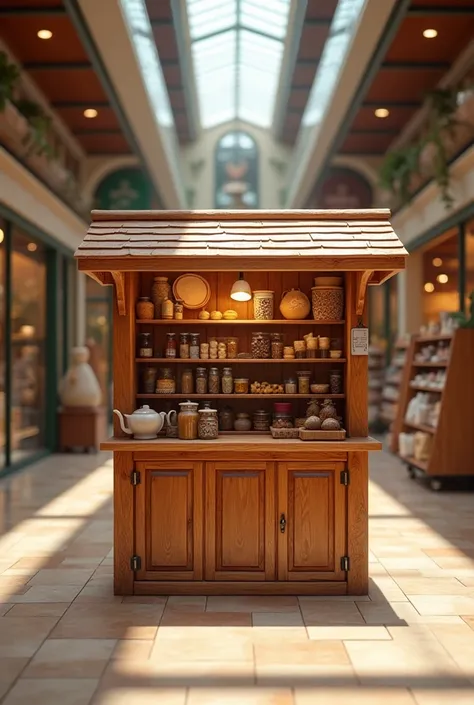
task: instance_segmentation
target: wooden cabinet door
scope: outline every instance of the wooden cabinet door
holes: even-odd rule
[[[196,580],[202,579],[203,527],[203,510],[202,463],[183,461],[165,461],[161,462],[140,462],[135,465],[140,474],[140,483],[136,487],[136,554],[141,558],[141,568],[136,573],[136,580],[161,580],[165,581]]]
[[[275,580],[275,496],[276,492],[274,463],[261,462],[227,462],[206,463],[206,510],[205,527],[206,541],[205,580],[250,581]]]
[[[278,576],[280,580],[297,581],[320,580],[345,580],[346,574],[341,568],[341,558],[346,554],[346,487],[341,483],[340,474],[344,467],[344,463],[316,462],[298,462],[278,463]]]

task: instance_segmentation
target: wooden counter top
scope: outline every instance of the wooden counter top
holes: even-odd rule
[[[370,437],[358,438],[352,438],[342,441],[302,441],[298,439],[274,439],[269,435],[244,435],[235,436],[222,434],[214,441],[204,440],[185,441],[178,439],[161,438],[143,441],[125,438],[119,438],[111,437],[100,445],[101,450],[133,452],[141,451],[168,452],[194,452],[205,455],[205,451],[216,451],[234,453],[268,452],[272,454],[291,453],[333,452],[374,451],[382,449],[382,443]]]

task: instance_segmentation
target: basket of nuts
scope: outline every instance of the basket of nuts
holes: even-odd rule
[[[265,381],[261,382],[256,381],[251,384],[251,389],[250,387],[251,394],[282,394],[284,389],[283,384],[271,384]]]

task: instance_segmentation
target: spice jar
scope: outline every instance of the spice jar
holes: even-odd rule
[[[219,394],[220,390],[220,379],[219,372],[218,368],[213,367],[209,369],[208,386],[208,394]]]
[[[139,357],[145,358],[149,358],[153,357],[153,350],[151,340],[151,333],[140,333],[138,337],[139,345]]]
[[[142,297],[138,299],[136,307],[136,312],[138,320],[152,320],[154,317],[154,305],[149,297]]]
[[[283,341],[283,335],[280,333],[271,333],[271,359],[279,359],[283,358],[283,348],[284,350]]]
[[[190,333],[190,359],[199,359],[200,351],[200,347],[199,343],[200,339],[200,333]]]
[[[222,380],[222,394],[232,394],[233,390],[233,381],[232,368],[226,367],[223,369]]]
[[[285,390],[285,394],[296,394],[297,392],[297,382],[295,378],[290,378],[286,380],[285,380],[284,384]]]
[[[183,302],[181,299],[177,299],[174,305],[174,319],[177,320],[183,320],[184,314],[184,307]]]
[[[219,412],[219,427],[221,431],[232,431],[234,428],[234,412],[230,406],[226,406]]]
[[[311,337],[306,340],[306,358],[317,358],[318,344],[319,341],[318,337]]]
[[[207,373],[206,368],[198,367],[196,370],[196,394],[202,395],[207,394]]]
[[[297,359],[301,359],[306,357],[306,341],[304,340],[295,340],[294,342],[294,346],[295,356]]]
[[[285,346],[283,350],[283,355],[284,359],[294,359],[295,357],[295,352],[293,346]]]
[[[254,297],[253,301],[254,307],[254,318],[257,320],[272,320],[274,315],[274,292],[267,290],[258,290],[253,292]]]
[[[261,332],[252,333],[251,345],[251,349],[252,355],[254,359],[265,359],[270,358],[271,354],[271,347],[270,338],[269,334]]]
[[[167,333],[167,342],[165,352],[165,358],[176,358],[177,349],[176,338],[176,333]]]
[[[189,367],[183,370],[181,377],[181,393],[186,395],[193,394],[194,388],[194,383],[192,370]]]
[[[178,415],[178,435],[181,440],[193,440],[198,438],[198,420],[199,416],[197,411],[198,403],[196,402],[187,401],[179,403],[180,411]]]
[[[253,415],[253,426],[254,430],[261,431],[269,431],[271,421],[271,417],[269,412],[265,410],[256,410]]]
[[[297,371],[298,383],[298,394],[310,394],[310,383],[311,371]]]
[[[330,385],[330,394],[342,394],[343,390],[342,370],[331,370],[330,373],[329,383]]]
[[[180,333],[180,340],[179,357],[182,359],[189,359],[190,355],[189,337],[189,333]]]
[[[252,426],[252,421],[251,423],[250,417],[248,413],[238,413],[235,420],[234,425],[234,430],[239,431],[247,431],[251,430]]]
[[[238,352],[238,345],[239,339],[236,337],[228,337],[226,343],[227,341],[227,358],[237,358]]]
[[[319,356],[322,358],[329,358],[329,355],[330,341],[329,337],[320,337],[319,340]]]
[[[155,389],[157,374],[156,368],[152,367],[146,367],[143,372],[143,392],[146,394],[155,394]]]
[[[174,394],[176,391],[176,384],[174,376],[171,368],[161,368],[159,372],[156,384],[156,394]]]
[[[203,440],[212,440],[218,438],[218,426],[217,409],[206,408],[208,409],[202,409],[198,411],[199,416],[198,425],[198,437]]]
[[[167,298],[162,302],[162,319],[168,320],[172,320],[173,319],[174,311],[174,305],[171,299]]]
[[[248,394],[249,390],[249,382],[248,378],[238,378],[234,379],[234,393],[237,394]]]

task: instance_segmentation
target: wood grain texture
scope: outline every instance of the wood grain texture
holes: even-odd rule
[[[113,271],[111,273],[115,286],[115,298],[119,315],[121,316],[125,316],[127,311],[127,307],[125,287],[125,276],[124,272],[118,271]]]
[[[114,595],[129,595],[133,594],[134,575],[130,567],[130,561],[134,553],[134,489],[130,481],[130,475],[134,467],[133,462],[133,457],[131,452],[114,453]]]
[[[360,322],[367,326],[367,305],[361,317],[356,312],[358,274],[354,273],[347,273],[345,284],[346,327],[345,332],[345,346],[347,353],[348,362],[346,366],[345,391],[347,397],[346,404],[346,429],[349,436],[368,436],[368,356],[355,356],[351,354],[351,330],[358,327]]]
[[[342,595],[347,594],[347,582],[334,582],[326,581],[322,577],[321,581],[301,582],[270,581],[262,582],[222,581],[196,581],[191,583],[179,582],[166,582],[136,581],[133,587],[135,595],[203,595],[207,596],[216,595],[301,595],[327,596]]]
[[[117,306],[113,306],[113,373],[114,377],[113,390],[113,407],[124,413],[132,413],[135,408],[135,396],[137,391],[135,358],[136,354],[136,332],[134,308],[137,297],[138,283],[138,276],[134,273],[127,273],[124,280],[125,297],[128,304],[128,310],[125,316],[120,314]],[[119,438],[127,437],[120,428],[118,418],[114,414],[114,435]]]
[[[363,452],[349,452],[348,466],[350,474],[350,483],[347,489],[347,554],[350,559],[350,569],[347,573],[347,592],[351,595],[364,595],[368,593],[368,454]]]
[[[369,283],[372,276],[373,272],[369,270],[362,272],[358,272],[356,276],[356,316],[362,316],[365,308],[367,292]]]
[[[135,211],[119,210],[112,211],[96,209],[91,212],[92,222],[113,222],[117,220],[141,222],[155,221],[159,222],[186,221],[190,223],[197,221],[237,221],[253,219],[257,222],[270,220],[287,221],[303,221],[316,219],[325,221],[334,219],[375,220],[389,221],[391,212],[388,208],[377,209],[370,209],[262,209],[255,210],[249,209],[243,210],[233,209],[169,210],[139,210]]]
[[[209,459],[220,453],[218,460],[228,459],[230,454],[234,453],[243,454],[248,458],[260,459],[261,453],[270,454],[281,459],[282,455],[287,459],[298,459],[302,456],[318,452],[318,458],[343,460],[348,452],[356,450],[368,451],[382,449],[382,443],[370,437],[359,438],[355,437],[340,441],[323,441],[303,442],[298,439],[273,439],[270,435],[254,436],[242,434],[236,437],[221,435],[213,441],[202,440],[184,441],[179,439],[159,438],[155,440],[143,441],[125,438],[111,438],[101,444],[101,450],[124,451],[131,451],[148,455],[134,455],[135,458],[152,458],[154,454],[176,454],[191,453],[196,458]]]

